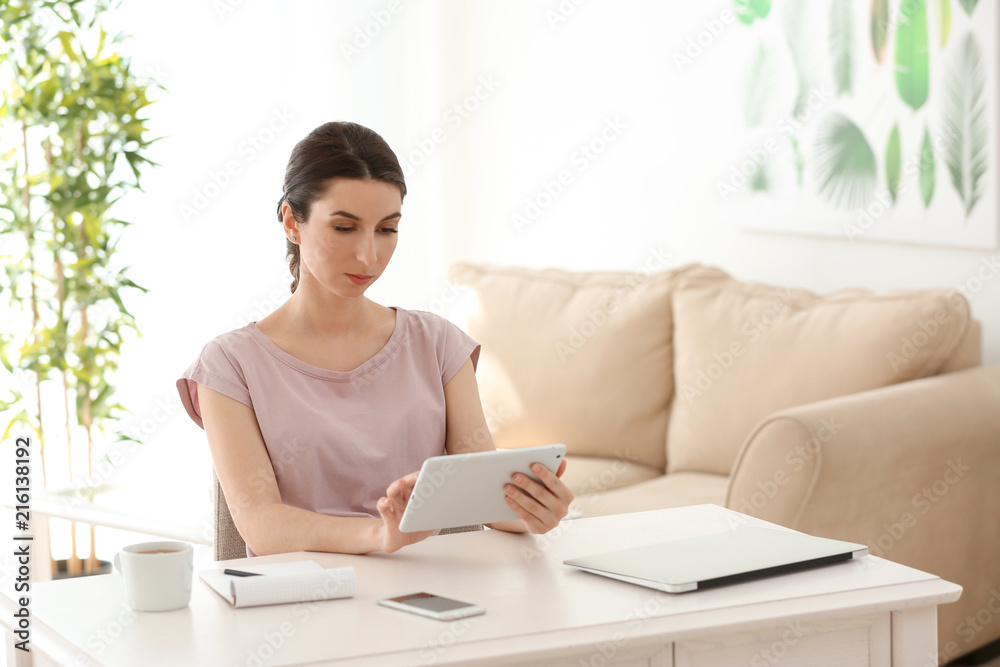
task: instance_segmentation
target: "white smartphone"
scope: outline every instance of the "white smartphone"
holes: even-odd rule
[[[396,609],[402,610],[440,620],[452,620],[486,613],[485,607],[423,592],[418,592],[400,596],[378,600],[379,604]]]

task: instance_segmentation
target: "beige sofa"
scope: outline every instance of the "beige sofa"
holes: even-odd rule
[[[939,575],[965,587],[960,600],[939,609],[939,649],[946,657],[960,656],[1000,637],[1000,492],[1000,367],[981,367],[981,330],[962,295],[946,289],[876,293],[853,288],[826,295],[739,281],[712,267],[690,265],[659,273],[575,272],[462,263],[450,267],[449,280],[465,290],[452,315],[483,347],[477,375],[486,416],[498,448],[563,442],[570,453],[566,479],[577,495],[572,512],[579,517],[703,503],[717,504],[812,534],[866,543],[873,554]]]

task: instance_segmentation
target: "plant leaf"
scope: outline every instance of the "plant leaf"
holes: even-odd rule
[[[900,20],[896,35],[895,68],[895,78],[900,98],[914,110],[918,109],[927,101],[929,90],[929,65],[927,21],[925,0],[908,0],[900,7]]]
[[[975,9],[978,2],[978,0],[959,0],[959,1],[963,8],[970,17]]]
[[[940,47],[943,49],[947,42],[950,34],[951,22],[951,0],[939,0],[937,1],[940,36]]]
[[[797,90],[791,116],[796,120],[802,119],[813,110],[809,108],[810,97],[818,88],[817,79],[822,68],[816,65],[817,58],[810,30],[812,23],[809,13],[811,4],[807,2],[788,2],[782,8],[780,14],[783,34],[795,69],[797,81]],[[796,130],[786,134],[793,149],[797,183],[800,188],[804,186],[805,160],[801,143]]]
[[[769,190],[770,186],[770,180],[767,171],[767,163],[765,163],[758,165],[750,180],[751,192],[765,192]]]
[[[851,92],[852,86],[852,59],[853,41],[851,0],[833,0],[831,7],[829,40],[830,38],[831,58],[833,65],[833,73],[838,95]]]
[[[764,42],[760,41],[751,62],[749,71],[745,78],[746,82],[743,93],[743,110],[745,122],[748,128],[755,127],[765,122],[767,114],[771,91],[775,88],[777,78],[773,65],[773,59],[769,54]]]
[[[72,41],[74,37],[73,33],[68,31],[59,31],[58,37],[67,56],[74,62],[79,63],[80,61],[80,57],[76,52],[75,48]]]
[[[797,183],[798,188],[802,188],[804,184],[804,175],[805,160],[800,142],[798,138],[792,133],[788,133],[787,137],[793,153],[793,163],[796,169]]]
[[[870,19],[872,47],[876,61],[880,64],[883,62],[886,54],[888,41],[888,31],[889,11],[888,0],[872,0],[872,6]]]
[[[38,434],[38,429],[32,425],[28,414],[26,410],[22,409],[12,417],[1,437],[6,443],[9,439],[9,437],[15,425],[19,423],[24,424],[30,427]]]
[[[771,4],[771,0],[734,0],[735,9],[734,11],[739,21],[747,25],[752,24],[754,20],[766,18],[770,12]]]
[[[936,183],[936,166],[933,146],[929,132],[926,126],[920,153],[919,172],[920,189],[925,208],[929,208],[930,203],[933,197]]]
[[[987,169],[987,150],[988,141],[984,67],[979,46],[972,33],[968,33],[959,49],[953,52],[948,64],[943,101],[943,121],[946,140],[944,160],[948,167],[953,184],[964,204],[967,218],[983,193],[983,177]]]
[[[809,113],[809,98],[818,88],[818,78],[820,69],[814,49],[814,41],[811,36],[812,18],[809,13],[811,6],[809,2],[790,2],[785,4],[781,13],[782,28],[797,76],[797,91],[792,114],[793,118],[798,119]]]
[[[814,144],[815,171],[819,192],[830,204],[851,209],[862,207],[870,201],[877,179],[876,159],[871,147],[860,128],[845,116],[833,111],[817,123]]]
[[[898,124],[895,124],[890,134],[886,151],[885,173],[888,188],[893,204],[897,199],[901,177],[901,145]]]

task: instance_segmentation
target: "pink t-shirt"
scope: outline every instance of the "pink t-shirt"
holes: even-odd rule
[[[446,428],[444,386],[471,356],[474,367],[478,364],[480,345],[449,321],[433,313],[396,308],[396,325],[386,345],[373,357],[350,372],[337,372],[312,366],[281,350],[252,323],[212,339],[176,383],[183,403],[190,417],[203,428],[198,397],[199,383],[253,408],[271,461],[283,504],[330,515],[349,517],[379,517],[376,504],[391,482],[420,468],[426,458],[444,453]]]

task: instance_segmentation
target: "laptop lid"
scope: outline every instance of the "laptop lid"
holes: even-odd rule
[[[867,555],[868,549],[864,545],[817,537],[797,532],[754,526],[742,526],[736,529],[566,560],[565,564],[590,572],[671,593],[680,593],[849,560]]]

